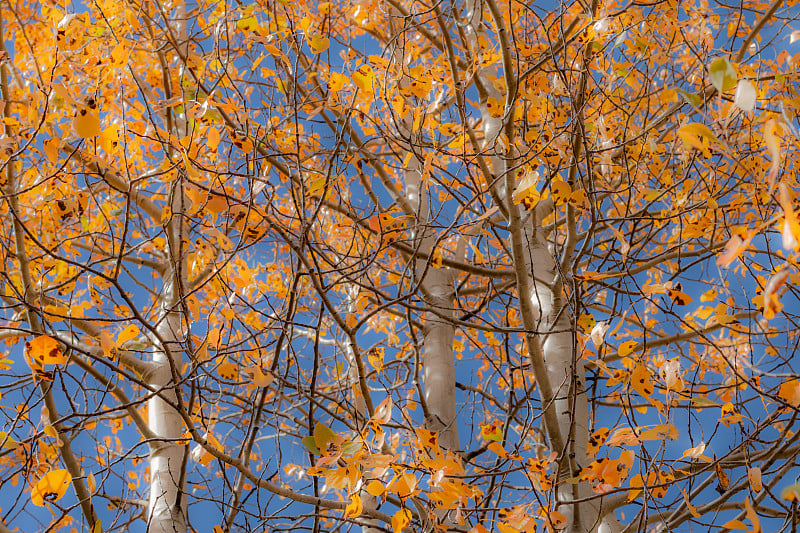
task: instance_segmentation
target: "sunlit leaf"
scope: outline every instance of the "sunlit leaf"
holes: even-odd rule
[[[82,107],[77,113],[73,122],[73,126],[78,136],[84,138],[97,137],[101,132],[101,122],[99,117],[99,113],[90,109]]]
[[[50,471],[40,478],[38,482],[32,487],[31,496],[31,500],[34,505],[43,506],[45,501],[55,502],[63,497],[72,481],[72,478],[67,469],[60,469]]]
[[[39,364],[62,364],[66,362],[67,358],[62,352],[60,344],[54,339],[46,335],[41,335],[26,343],[25,345],[26,355],[29,359],[34,361]]]

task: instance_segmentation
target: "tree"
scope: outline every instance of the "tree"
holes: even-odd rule
[[[797,530],[800,382],[796,365],[800,236],[796,166],[799,55],[792,55],[799,2],[576,2],[544,6],[512,0],[471,0],[435,3],[402,0],[209,2],[105,1],[65,4],[8,0],[1,5],[2,42],[2,338],[9,350],[0,363],[0,531],[64,530],[245,531],[312,530],[515,532],[546,531]]]

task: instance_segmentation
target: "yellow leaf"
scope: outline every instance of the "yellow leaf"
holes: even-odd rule
[[[402,533],[404,528],[411,522],[411,512],[407,509],[400,509],[393,515],[392,520],[392,525],[394,533]]]
[[[381,482],[377,480],[373,480],[368,483],[364,487],[367,492],[371,495],[376,497],[380,497],[387,491]]]
[[[313,54],[319,54],[323,52],[328,49],[330,45],[330,41],[327,37],[319,35],[314,35],[309,38],[308,42],[311,50]]]
[[[484,440],[488,441],[492,441],[501,442],[503,437],[502,433],[502,429],[501,425],[497,422],[492,422],[494,423],[486,424],[481,426],[481,436]]]
[[[377,347],[372,349],[367,352],[368,360],[372,366],[376,371],[380,372],[383,368],[384,354],[384,347]]]
[[[54,339],[46,335],[42,335],[30,341],[25,344],[26,356],[32,360],[39,364],[62,364],[66,362],[67,358],[62,352],[59,343]]]
[[[639,343],[634,340],[629,340],[624,342],[620,345],[618,349],[618,353],[619,357],[623,358],[629,355],[633,352],[634,347]]]
[[[388,492],[396,493],[400,498],[406,498],[412,495],[416,488],[417,480],[414,474],[406,471],[387,487]]]
[[[139,336],[140,332],[139,328],[135,325],[129,325],[119,334],[117,339],[116,346],[119,347],[129,340],[131,340]]]
[[[328,83],[328,88],[331,93],[335,94],[342,90],[343,86],[348,82],[348,78],[343,74],[336,72],[331,72],[329,76]]]
[[[346,506],[345,513],[345,517],[350,518],[355,518],[361,515],[363,510],[363,506],[362,501],[358,494],[351,495],[351,502]]]
[[[0,448],[5,449],[13,450],[20,444],[4,431],[0,431]]]
[[[374,75],[372,67],[367,64],[363,64],[352,74],[352,79],[358,88],[365,92],[370,94],[373,92],[374,80]]]
[[[700,298],[701,303],[702,302],[707,302],[712,301],[717,298],[718,293],[717,291],[713,289],[709,289],[702,294]]]
[[[73,126],[78,136],[84,138],[95,137],[101,133],[101,122],[98,113],[87,108],[81,108],[76,115],[73,122]]]
[[[50,471],[42,477],[32,489],[31,496],[31,500],[34,505],[43,506],[45,501],[55,502],[64,496],[68,487],[72,480],[71,476],[66,469],[59,469]]]
[[[719,140],[714,134],[706,125],[699,123],[690,123],[678,129],[678,136],[688,145],[702,151],[708,149],[709,143],[710,141],[719,142]]]

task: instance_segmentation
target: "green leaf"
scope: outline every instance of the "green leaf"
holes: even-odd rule
[[[315,440],[313,436],[307,436],[302,439],[303,444],[309,452],[315,455],[321,455],[320,451],[315,444]]]
[[[718,406],[718,404],[712,400],[706,397],[700,396],[695,396],[690,398],[693,404],[701,406]]]
[[[687,102],[694,107],[698,107],[702,104],[703,100],[700,96],[683,90],[679,88],[676,88],[676,91],[682,95]]]
[[[349,440],[342,443],[341,450],[344,456],[352,456],[362,448],[362,443],[358,440]]]
[[[314,429],[314,434],[313,438],[316,445],[318,449],[322,450],[326,449],[328,444],[336,435],[332,430],[320,422],[317,422]]]
[[[710,81],[719,92],[725,92],[735,87],[737,82],[737,73],[731,64],[724,58],[719,58],[713,62],[710,68]]]

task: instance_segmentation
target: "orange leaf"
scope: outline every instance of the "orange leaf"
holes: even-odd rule
[[[762,486],[761,471],[759,467],[752,467],[748,469],[748,478],[751,488],[755,492],[760,492],[763,488]]]
[[[558,511],[553,511],[548,514],[548,521],[547,526],[552,529],[559,530],[565,528],[567,525],[567,520],[566,516],[562,513]]]
[[[60,469],[51,471],[44,475],[32,489],[31,496],[31,500],[34,505],[40,506],[44,506],[44,501],[56,501],[63,497],[68,487],[72,480],[71,476],[66,469]]]
[[[717,265],[726,268],[748,247],[750,242],[755,234],[755,232],[748,232],[745,239],[743,239],[738,235],[733,235],[726,245],[722,254],[717,257]]]
[[[778,396],[786,401],[791,405],[796,407],[800,406],[800,380],[795,378],[787,381],[781,384],[778,394]]]
[[[31,359],[40,364],[62,364],[66,362],[67,358],[62,352],[59,343],[54,339],[46,335],[42,335],[30,341],[25,343],[26,356]]]
[[[758,516],[748,497],[745,500],[746,517],[753,525],[753,529],[747,533],[761,533],[762,530]]]
[[[654,392],[654,386],[652,381],[650,372],[647,367],[641,364],[637,364],[632,373],[630,382],[632,387],[640,394],[645,397],[651,396]]]
[[[487,449],[489,449],[499,456],[503,458],[509,458],[508,454],[503,447],[499,442],[490,442]]]
[[[81,108],[76,115],[73,122],[73,126],[78,136],[84,138],[95,137],[101,133],[101,122],[98,113],[87,108]]]

